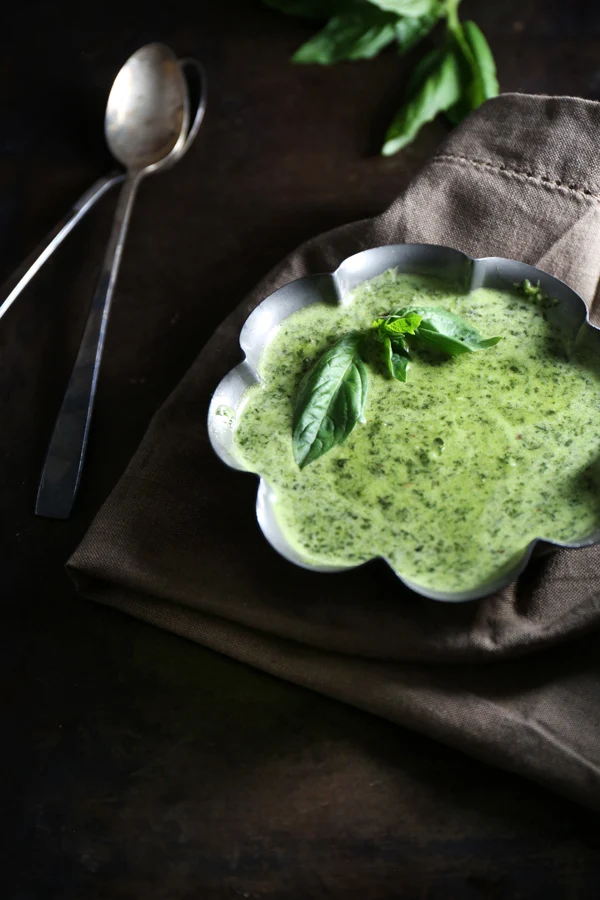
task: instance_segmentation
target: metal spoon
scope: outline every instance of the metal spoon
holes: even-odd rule
[[[105,118],[105,137],[112,154],[126,169],[125,181],[120,195],[100,277],[76,361],[54,429],[43,470],[37,498],[36,513],[45,517],[64,519],[69,517],[79,484],[86,449],[110,306],[134,199],[142,178],[162,167],[173,152],[179,153],[186,140],[189,122],[188,96],[184,79],[174,54],[164,45],[155,43],[144,46],[130,57],[117,75],[109,96]]]
[[[73,205],[68,212],[52,230],[34,249],[0,288],[0,320],[27,285],[79,222],[108,190],[124,181],[125,173],[120,170],[114,170],[96,181]],[[178,150],[174,150],[160,163],[160,169],[165,170],[175,164],[187,151],[196,137],[206,109],[206,76],[202,65],[194,58],[187,58],[178,61],[186,79],[191,102],[190,107],[194,117],[183,145]]]

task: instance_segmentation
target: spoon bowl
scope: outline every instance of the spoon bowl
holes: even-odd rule
[[[120,168],[98,179],[75,203],[63,218],[26,258],[0,289],[0,319],[9,310],[16,299],[77,224],[109,189],[123,182],[125,174]],[[165,170],[171,167],[183,157],[195,139],[205,114],[207,95],[207,79],[203,66],[195,58],[186,58],[178,61],[184,75],[188,92],[190,112],[190,124],[186,135],[183,131],[170,153],[159,162],[153,164],[152,171]]]
[[[183,145],[186,141],[189,124],[189,109],[185,80],[177,60],[173,53],[165,45],[154,43],[141,48],[129,58],[118,73],[109,95],[105,117],[105,137],[111,153],[129,171],[152,170],[174,150],[178,144]]]

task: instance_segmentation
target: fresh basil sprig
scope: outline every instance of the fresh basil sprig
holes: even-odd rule
[[[412,305],[396,311],[393,315],[400,319],[415,316],[420,319],[420,323],[414,333],[415,342],[423,346],[454,357],[465,353],[478,351],[489,348],[495,345],[501,340],[501,335],[484,339],[477,330],[461,317],[441,307],[432,307]]]
[[[302,381],[295,405],[293,420],[293,449],[296,462],[302,468],[315,460],[336,445],[344,442],[358,421],[363,417],[367,394],[368,378],[364,363],[359,354],[362,337],[361,333],[352,333],[341,338],[319,358]]]
[[[386,316],[375,319],[370,327],[376,330],[381,337],[387,337],[396,338],[404,334],[414,335],[416,331],[421,324],[422,318],[419,314],[411,311],[406,314],[393,313]]]
[[[406,316],[400,316],[393,314],[373,320],[371,331],[378,345],[378,356],[382,363],[385,370],[393,377],[406,383],[409,361],[409,355],[405,335],[414,335],[421,322],[421,317],[417,314],[410,313]]]
[[[392,377],[406,383],[409,363],[409,355],[407,346],[403,339],[391,339],[388,337],[384,337],[381,343],[381,354],[382,360],[387,371]]]
[[[368,375],[365,363],[375,355],[389,376],[406,383],[410,356],[410,341],[452,356],[488,348],[499,342],[500,337],[485,339],[464,319],[440,307],[408,306],[374,320],[367,333],[353,332],[342,337],[319,358],[302,380],[295,402],[293,418],[293,449],[296,462],[301,469],[344,441],[364,415],[368,388]]]
[[[494,59],[485,37],[477,25],[471,21],[461,23],[458,14],[459,0],[263,0],[266,4],[288,14],[310,18],[325,18],[329,20],[323,29],[297,50],[292,59],[295,63],[328,65],[347,60],[370,59],[395,41],[400,54],[405,53],[429,34],[438,22],[445,21],[445,32],[442,46],[428,53],[416,67],[407,84],[405,100],[388,129],[382,149],[383,155],[390,155],[408,146],[422,126],[444,112],[452,124],[456,124],[487,99],[497,95],[499,90]]]

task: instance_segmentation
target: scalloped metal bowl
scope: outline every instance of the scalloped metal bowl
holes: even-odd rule
[[[245,357],[219,384],[212,398],[208,416],[208,432],[213,449],[223,462],[234,469],[248,472],[236,457],[233,448],[233,429],[231,420],[216,411],[228,406],[235,412],[247,388],[260,381],[257,369],[260,354],[283,320],[302,307],[321,301],[344,303],[344,297],[359,284],[393,268],[405,273],[434,275],[455,283],[462,282],[472,290],[482,287],[506,288],[526,279],[539,283],[545,292],[558,301],[551,314],[566,335],[574,338],[584,325],[598,334],[598,330],[589,323],[585,303],[578,294],[558,279],[536,268],[517,261],[498,258],[473,259],[451,248],[422,244],[406,244],[380,247],[364,251],[345,259],[334,273],[301,278],[286,285],[263,300],[249,317],[241,330],[240,345]],[[356,567],[315,566],[305,560],[288,542],[281,530],[276,517],[274,490],[260,477],[256,504],[257,520],[266,539],[284,558],[297,565],[316,572],[329,573],[343,571]],[[466,592],[435,591],[412,582],[395,571],[401,581],[414,591],[434,600],[456,602],[478,599],[504,587],[515,579],[527,565],[536,544],[544,539],[540,536],[526,547],[520,560],[499,578]],[[558,547],[578,548],[600,542],[600,530],[582,539],[568,543],[543,542]]]

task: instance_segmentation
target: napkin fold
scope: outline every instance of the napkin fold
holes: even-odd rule
[[[447,605],[421,598],[402,586],[384,563],[374,562],[349,573],[324,576],[295,568],[271,550],[254,521],[256,479],[227,469],[211,452],[205,419],[211,394],[220,379],[239,359],[238,331],[249,313],[266,295],[293,279],[316,272],[331,271],[348,255],[382,244],[405,242],[443,243],[475,256],[503,256],[534,264],[568,282],[593,308],[600,272],[600,104],[577,99],[508,94],[490,101],[459,126],[404,192],[383,215],[340,228],[309,241],[284,260],[220,326],[178,388],[155,417],[135,457],[67,566],[81,593],[269,672],[437,738],[480,758],[538,780],[590,806],[600,807],[600,546],[560,551],[534,559],[516,583],[487,599],[462,605]]]

